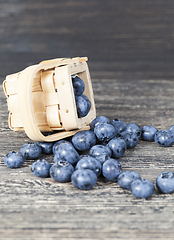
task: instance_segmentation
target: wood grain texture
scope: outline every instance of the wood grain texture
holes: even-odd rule
[[[99,179],[95,188],[90,191],[81,191],[74,188],[71,183],[63,184],[55,182],[49,178],[45,179],[41,179],[36,177],[31,174],[30,167],[33,161],[27,160],[22,168],[16,169],[10,169],[6,167],[3,162],[3,156],[12,150],[19,151],[21,145],[29,141],[24,133],[15,133],[8,129],[7,122],[7,110],[6,99],[0,87],[0,99],[1,103],[0,112],[0,157],[1,161],[0,168],[0,229],[1,239],[116,239],[173,239],[174,235],[174,231],[173,227],[174,221],[173,213],[174,211],[173,194],[160,194],[156,189],[156,193],[148,200],[135,198],[127,191],[120,188],[117,183],[111,183],[102,178]],[[148,124],[152,125],[160,129],[168,129],[174,122],[174,85],[173,81],[166,80],[132,81],[134,80],[126,81],[111,79],[93,79],[93,86],[97,111],[97,115],[105,115],[111,119],[116,118],[121,119],[127,123],[131,122],[135,122],[141,126]],[[163,148],[154,143],[140,141],[138,145],[133,149],[127,150],[124,156],[119,159],[124,170],[135,170],[139,172],[142,178],[146,178],[154,182],[159,173],[168,170],[174,171],[173,157],[174,159],[174,147]],[[53,156],[45,156],[48,161],[53,162]]]
[[[30,65],[38,63],[42,60],[63,57],[88,56],[92,77],[99,78],[104,77],[108,78],[127,79],[173,79],[174,73],[173,67],[174,55],[174,2],[171,0],[145,0],[141,1],[135,0],[130,1],[128,0],[117,1],[91,0],[86,1],[78,0],[73,1],[67,0],[61,0],[57,2],[56,0],[24,0],[1,0],[0,5],[0,32],[1,36],[0,41],[0,63],[1,69],[0,76],[4,78],[7,75],[21,70]]]

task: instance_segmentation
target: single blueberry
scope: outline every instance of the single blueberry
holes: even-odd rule
[[[98,140],[106,143],[108,142],[117,135],[118,131],[116,129],[112,124],[106,123],[99,123],[95,126],[94,131],[94,132]]]
[[[84,130],[77,132],[72,138],[72,142],[75,148],[79,150],[80,151],[87,151],[96,144],[96,137],[94,133],[95,132],[93,132],[89,130]]]
[[[88,155],[87,156],[83,156],[82,159],[81,157],[77,164],[75,169],[77,170],[78,169],[89,169],[93,171],[94,171],[94,172],[98,177],[101,173],[101,163],[96,159],[95,158]]]
[[[12,168],[18,168],[22,166],[24,162],[25,159],[24,158],[21,153],[14,151],[13,151],[9,153],[4,157],[4,162],[7,167]]]
[[[158,131],[155,135],[154,139],[157,144],[162,147],[169,147],[173,145],[174,143],[174,133],[172,131],[166,130],[162,130]]]
[[[140,126],[135,123],[131,123],[127,124],[127,126],[125,130],[127,132],[135,133],[138,137],[139,139],[141,136],[141,130]]]
[[[135,171],[127,171],[123,172],[119,175],[117,180],[120,187],[130,190],[131,183],[135,180],[137,179],[141,179],[140,174]]]
[[[91,131],[94,131],[95,126],[99,123],[110,123],[110,121],[107,117],[103,116],[100,116],[96,118],[90,123],[90,127]]]
[[[111,158],[112,153],[111,149],[107,146],[101,145],[96,145],[92,147],[89,151],[89,155],[95,158],[102,163],[108,159],[110,156]]]
[[[127,148],[127,147],[126,143],[124,139],[118,138],[114,137],[116,138],[111,139],[108,144],[108,146],[112,151],[112,155],[114,158],[118,158],[122,156],[123,156],[123,155],[125,152]]]
[[[55,143],[54,144],[52,148],[53,155],[54,154],[56,154],[57,149],[61,143],[67,143],[71,145],[72,147],[72,144],[68,141],[64,139],[60,140],[59,140]]]
[[[132,195],[133,195],[138,198],[146,198],[151,197],[155,190],[154,184],[150,181],[146,179],[138,179],[134,180],[131,184],[131,191]]]
[[[80,95],[87,101],[88,107],[88,113],[90,111],[91,107],[91,103],[88,97],[84,94]]]
[[[73,77],[72,75],[72,81],[74,92],[75,95],[78,96],[82,95],[83,91],[84,93],[85,88],[85,84],[83,80],[77,76]]]
[[[108,180],[113,182],[117,181],[117,179],[120,173],[122,173],[121,165],[120,162],[119,162],[116,160],[111,158],[111,159],[108,160],[103,163],[102,170],[103,176]]]
[[[127,142],[126,143],[128,149],[134,148],[138,143],[139,139],[139,138],[136,133],[123,131],[123,132],[120,133],[121,136],[119,137],[125,140],[123,141]]]
[[[71,181],[74,186],[79,189],[84,190],[88,190],[92,189],[95,185],[97,181],[97,176],[92,170],[88,169],[79,169],[75,171],[74,171],[71,177]]]
[[[87,100],[83,97],[81,96],[77,96],[75,99],[76,103],[77,113],[79,118],[85,117],[89,112],[89,104]]]
[[[159,174],[156,180],[156,185],[159,190],[163,193],[170,193],[174,192],[174,173],[170,171],[165,171],[167,172],[161,172],[163,173]]]
[[[143,126],[142,128],[141,139],[147,141],[154,141],[154,137],[157,131],[158,131],[157,128],[153,127],[154,126],[150,126],[146,125],[148,126]]]
[[[70,182],[71,180],[71,176],[74,171],[74,167],[68,162],[65,160],[61,160],[57,162],[52,165],[50,169],[50,174],[51,178],[52,178],[56,181],[60,182],[61,183]]]
[[[39,146],[35,143],[29,143],[22,145],[22,147],[20,149],[20,151],[22,155],[25,159],[31,159],[33,160],[37,158],[41,155],[42,150],[40,146]]]
[[[77,163],[79,160],[79,155],[75,148],[74,149],[73,145],[65,142],[66,143],[61,143],[56,150],[56,154],[54,154],[58,156],[56,157],[59,158],[61,160],[66,160],[68,162],[73,165]],[[55,158],[54,161],[56,160]]]
[[[40,159],[36,161],[31,165],[31,170],[34,175],[38,177],[45,178],[50,176],[49,171],[51,167],[51,164],[44,159]]]
[[[42,151],[42,154],[52,154],[52,148],[54,144],[54,142],[36,142],[37,145],[41,147]]]
[[[112,125],[117,129],[119,133],[125,130],[127,125],[126,123],[118,119],[113,119],[111,122]]]

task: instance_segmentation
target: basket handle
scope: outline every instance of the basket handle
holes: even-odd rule
[[[18,87],[18,97],[19,109],[23,125],[23,127],[26,133],[29,138],[35,141],[43,141],[50,142],[54,141],[74,135],[77,132],[81,130],[83,129],[68,131],[62,131],[48,136],[44,136],[39,129],[39,128],[36,121],[34,112],[32,104],[32,85],[34,77],[38,71],[54,68],[60,65],[61,59],[59,59],[52,61],[54,60],[44,62],[40,64],[28,67],[20,73],[18,77],[19,82]],[[89,129],[89,126],[86,126],[83,130],[85,129]]]

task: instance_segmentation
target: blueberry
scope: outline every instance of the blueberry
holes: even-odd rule
[[[96,145],[92,147],[89,152],[89,155],[95,158],[102,163],[108,159],[110,156],[111,158],[112,153],[111,149],[107,146],[101,145]]]
[[[55,143],[54,144],[52,148],[53,155],[54,154],[56,154],[57,149],[61,143],[67,143],[71,145],[72,147],[72,144],[68,141],[63,139],[61,140],[60,140]]]
[[[141,133],[141,128],[139,127],[140,126],[135,123],[130,123],[128,124],[127,125],[127,126],[125,130],[127,132],[135,133],[140,139]]]
[[[174,192],[174,173],[170,171],[166,171],[168,172],[164,172],[159,175],[158,176],[156,180],[156,185],[159,190],[163,193],[170,193]]]
[[[119,138],[114,138],[110,140],[108,144],[108,146],[112,151],[112,155],[114,158],[118,158],[122,156],[123,156],[123,155],[125,152],[127,148],[126,142],[123,139]]]
[[[143,126],[142,128],[141,139],[147,141],[154,141],[154,137],[157,131],[158,131],[157,128],[156,128],[152,126]]]
[[[95,185],[97,181],[97,176],[92,170],[88,169],[79,169],[75,171],[74,171],[71,177],[71,181],[73,185],[77,188],[81,189],[82,190],[88,190],[92,189]]]
[[[155,189],[154,184],[150,181],[146,179],[138,179],[134,180],[131,184],[131,192],[135,197],[140,198],[147,198],[149,197],[154,193]]]
[[[22,145],[22,147],[20,149],[20,151],[22,155],[25,159],[34,159],[38,158],[41,154],[42,150],[40,146],[39,146],[35,143],[29,143]]]
[[[124,139],[124,140],[126,143],[128,149],[134,148],[138,143],[139,139],[139,138],[136,133],[123,131],[121,134],[121,138]]]
[[[174,133],[172,131],[166,130],[162,130],[158,131],[155,135],[154,139],[157,144],[162,147],[168,147],[173,145],[174,141]]]
[[[94,132],[98,140],[103,142],[106,143],[117,135],[117,131],[118,132],[112,124],[106,123],[99,123],[95,126],[94,131]]]
[[[125,130],[127,125],[126,123],[118,119],[113,119],[111,122],[112,125],[117,129],[119,133]]]
[[[77,110],[78,116],[79,118],[84,117],[88,114],[89,110],[89,104],[87,100],[83,97],[82,96],[78,96],[75,98]]]
[[[86,95],[82,94],[81,96],[87,101],[88,107],[88,113],[90,111],[91,107],[91,103],[89,99]]]
[[[90,123],[90,127],[91,131],[94,131],[95,126],[99,123],[110,123],[110,121],[107,117],[103,116],[100,116],[96,118]]]
[[[56,157],[59,158],[61,160],[66,160],[68,162],[73,165],[77,163],[79,160],[79,155],[75,148],[71,144],[64,142],[66,143],[61,143],[56,150],[56,154],[54,154],[58,156]]]
[[[122,173],[121,165],[120,162],[119,162],[116,160],[111,158],[111,159],[108,160],[103,163],[102,170],[103,176],[108,180],[113,182],[117,181],[117,179],[120,173]]]
[[[7,167],[12,168],[18,168],[22,166],[24,162],[25,159],[24,158],[21,154],[21,153],[14,151],[13,151],[9,153],[4,157],[4,162]]]
[[[137,172],[133,171],[126,171],[124,172],[123,172],[119,175],[117,180],[120,187],[124,188],[129,190],[132,182],[137,179],[141,179],[140,175]]]
[[[31,170],[34,175],[38,177],[45,178],[50,176],[49,171],[51,167],[51,164],[44,159],[40,159],[36,161],[31,165]]]
[[[52,148],[54,144],[54,142],[36,142],[37,145],[41,147],[43,155],[44,154],[52,154]]]
[[[73,77],[72,76],[72,81],[74,92],[75,95],[78,96],[82,95],[82,93],[83,93],[85,88],[85,84],[83,80],[77,76]]]
[[[92,131],[88,130],[84,130],[77,132],[72,138],[72,142],[75,148],[81,151],[86,151],[88,150],[96,144],[96,137],[94,133]]]
[[[50,169],[50,174],[51,178],[52,178],[56,181],[60,182],[61,183],[70,182],[71,180],[71,176],[74,171],[74,167],[68,162],[65,160],[61,160],[57,162],[52,165]]]
[[[94,172],[98,177],[101,173],[101,163],[96,159],[88,155],[87,156],[83,156],[78,162],[75,169],[77,170],[80,169],[90,169],[90,170],[94,171]]]

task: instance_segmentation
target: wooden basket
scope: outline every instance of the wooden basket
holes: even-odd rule
[[[21,72],[10,75],[8,75],[3,83],[4,91],[6,95],[7,99],[9,114],[9,127],[15,131],[25,131],[29,138],[35,141],[49,141],[47,142],[58,140],[73,135],[78,131],[84,129],[89,129],[90,122],[96,117],[96,113],[92,87],[90,76],[87,64],[87,57],[80,58],[67,59],[57,59],[44,61],[39,64],[28,67]],[[87,95],[91,103],[91,108],[86,117],[78,118],[71,76],[77,74],[85,82],[85,89],[84,94]],[[43,132],[51,131],[55,130],[59,131],[48,136],[44,136]]]

